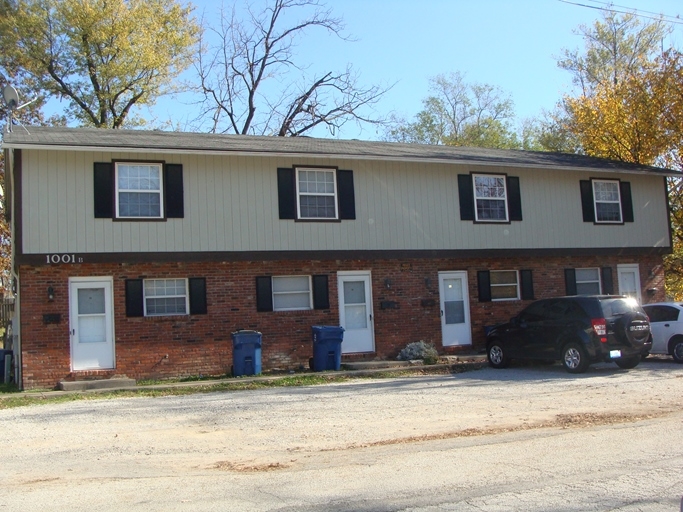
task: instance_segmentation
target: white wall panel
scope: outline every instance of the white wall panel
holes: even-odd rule
[[[295,159],[238,156],[64,152],[24,150],[22,204],[24,253],[259,251],[336,250],[487,249],[625,247],[669,246],[663,177],[638,174],[606,175],[631,182],[635,222],[611,227],[582,222],[579,180],[602,176],[598,173],[501,168],[486,168],[424,163],[311,159]],[[93,218],[93,162],[113,159],[156,160],[183,164],[185,218],[160,222],[129,222]],[[333,165],[354,171],[356,220],[337,222],[299,222],[278,219],[277,168],[296,165]],[[520,177],[523,221],[506,224],[479,224],[460,220],[457,174],[475,172],[503,173]]]

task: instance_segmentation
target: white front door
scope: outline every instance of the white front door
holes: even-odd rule
[[[470,319],[467,271],[455,271],[453,272],[439,272],[440,307],[442,331],[442,340],[443,346],[471,345],[472,341]]]
[[[115,368],[114,361],[113,305],[112,300],[112,278],[71,278],[69,282],[70,286],[70,323],[71,345],[71,362],[72,370],[110,369]]]
[[[358,272],[338,272],[339,308],[340,324],[345,330],[343,334],[343,341],[341,347],[343,353],[374,352],[374,344],[373,314],[371,292],[371,276],[369,271],[360,271]]]
[[[622,265],[617,265],[619,292],[619,294],[636,298],[639,303],[642,303],[641,298],[641,287],[639,273],[639,268],[638,264],[626,264]]]

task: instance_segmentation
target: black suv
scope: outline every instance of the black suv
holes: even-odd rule
[[[487,333],[487,352],[489,363],[493,368],[504,368],[512,358],[561,361],[569,373],[584,373],[591,363],[614,361],[619,367],[628,369],[636,367],[642,355],[650,350],[652,342],[648,317],[635,300],[624,296],[572,296],[540,300],[531,304],[508,323],[495,326]]]

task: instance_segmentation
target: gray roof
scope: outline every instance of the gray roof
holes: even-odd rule
[[[89,128],[43,127],[16,127],[12,131],[3,133],[3,146],[9,148],[44,148],[83,151],[104,151],[231,154],[250,155],[398,161],[455,163],[477,165],[565,169],[570,170],[593,170],[611,172],[650,173],[668,175],[681,175],[678,171],[614,161],[573,154],[511,150],[351,140],[326,139],[303,137],[284,137],[208,134],[164,131],[116,130]]]

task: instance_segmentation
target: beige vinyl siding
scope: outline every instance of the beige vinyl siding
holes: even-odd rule
[[[23,150],[23,240],[25,253],[179,252],[230,251],[508,249],[538,248],[643,247],[669,245],[663,177],[637,174],[609,174],[547,170],[539,170],[402,162],[307,159],[285,160],[280,158],[208,155],[187,155]],[[93,162],[114,159],[163,161],[183,164],[185,218],[158,222],[132,222],[93,218]],[[338,222],[299,222],[278,219],[277,167],[324,165],[353,170],[357,219]],[[520,178],[523,221],[506,224],[479,224],[460,220],[457,174],[473,172],[506,173]],[[635,222],[622,225],[596,225],[582,221],[579,181],[593,177],[619,178],[631,182]]]

